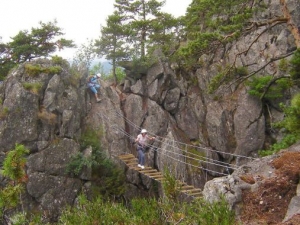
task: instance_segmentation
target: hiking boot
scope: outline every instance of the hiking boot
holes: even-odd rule
[[[103,99],[98,98],[96,101],[99,102]]]

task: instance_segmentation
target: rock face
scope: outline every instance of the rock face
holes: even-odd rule
[[[0,96],[2,101],[0,108],[2,115],[0,122],[0,152],[2,154],[14,148],[16,143],[24,145],[31,151],[27,161],[27,173],[28,177],[27,192],[32,201],[27,207],[32,209],[36,207],[55,218],[59,215],[60,208],[66,204],[73,204],[74,200],[81,189],[83,184],[80,179],[77,179],[67,176],[66,171],[67,164],[70,162],[71,156],[79,152],[80,148],[77,140],[81,134],[82,121],[85,117],[87,113],[86,107],[85,88],[75,85],[71,85],[71,75],[63,70],[58,74],[51,75],[46,73],[41,73],[37,76],[30,76],[25,68],[28,64],[24,64],[13,70],[6,80],[1,86]],[[29,64],[31,65],[38,65],[44,68],[49,68],[54,66],[49,60],[38,60]],[[35,85],[40,87],[36,90],[27,86],[33,87]]]
[[[132,143],[142,128],[148,129],[148,134],[157,137],[150,143],[146,153],[146,165],[160,170],[169,169],[180,180],[194,186],[202,188],[206,182],[214,177],[227,175],[257,155],[257,151],[267,145],[269,139],[280,139],[280,133],[266,133],[269,114],[275,122],[284,117],[282,113],[271,107],[268,115],[263,114],[261,101],[248,94],[247,87],[233,83],[229,88],[222,87],[213,94],[208,94],[209,83],[218,72],[218,68],[224,68],[235,61],[235,67],[248,66],[249,72],[264,68],[260,74],[279,74],[278,61],[266,64],[269,59],[288,53],[297,46],[297,39],[287,24],[283,23],[261,34],[259,41],[254,42],[247,54],[240,54],[267,26],[261,26],[254,32],[242,37],[230,46],[225,56],[218,54],[212,59],[208,56],[201,58],[204,66],[192,72],[184,72],[158,58],[148,71],[137,73],[128,65],[126,65],[127,75],[123,85],[114,88],[102,80],[100,93],[103,100],[96,104],[93,97],[89,95],[83,80],[76,80],[64,66],[61,72],[55,74],[41,73],[36,76],[29,75],[24,64],[13,70],[4,82],[0,84],[0,161],[2,161],[6,152],[14,148],[16,143],[23,144],[30,149],[27,165],[28,181],[27,188],[29,203],[28,208],[36,208],[48,212],[55,221],[60,209],[66,204],[73,204],[81,188],[88,187],[92,177],[87,173],[75,178],[66,174],[66,168],[72,156],[78,154],[81,150],[78,142],[84,126],[100,130],[103,134],[99,140],[108,157],[120,164],[116,156],[126,153],[136,154],[136,147]],[[147,193],[155,194],[150,178],[140,176],[136,171],[126,168],[121,164],[124,168],[128,182],[126,198]],[[237,181],[235,173],[228,177],[224,177],[206,184],[204,190],[205,196],[215,196],[217,190],[232,187]],[[286,3],[292,23],[300,27],[299,1],[280,1]],[[275,1],[264,1],[270,5],[268,12],[256,16],[265,19],[274,16],[283,16],[282,5]],[[233,206],[241,197],[241,187],[228,197]],[[37,60],[29,64],[40,65],[45,68],[53,66],[52,62],[45,60]],[[37,92],[26,88],[26,83],[40,84],[41,88]],[[300,91],[296,88],[291,93]],[[251,188],[246,185],[242,188]]]

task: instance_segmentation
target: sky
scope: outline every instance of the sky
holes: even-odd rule
[[[9,38],[17,35],[19,31],[26,30],[30,31],[32,27],[40,27],[38,22],[42,21],[44,23],[53,22],[56,18],[58,27],[62,28],[64,33],[65,33],[64,38],[73,40],[77,46],[88,43],[88,40],[100,38],[100,27],[106,25],[105,21],[107,17],[113,13],[115,0],[31,0],[0,0],[1,11],[0,14],[0,37],[2,37],[2,42],[6,43],[12,40]],[[193,0],[166,0],[166,4],[162,9],[163,12],[169,13],[177,17],[185,14],[186,9]],[[77,49],[65,49],[60,52],[57,52],[57,54],[67,59],[71,59]]]

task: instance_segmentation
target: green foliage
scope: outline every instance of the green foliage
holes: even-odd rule
[[[224,73],[220,72],[222,73],[219,73],[211,79],[211,80],[208,87],[208,93],[211,94],[218,88],[220,84],[224,77]]]
[[[23,225],[27,223],[26,213],[21,212],[21,213],[14,214],[10,219],[11,223],[11,224],[16,225]]]
[[[26,64],[25,66],[25,70],[28,75],[33,77],[37,76],[42,73],[45,73],[50,75],[59,74],[62,70],[63,69],[59,66],[43,67],[40,65],[39,64],[35,65],[30,64]]]
[[[29,150],[22,145],[16,144],[15,149],[8,152],[6,157],[3,163],[3,169],[1,172],[2,175],[10,180],[9,184],[0,190],[0,222],[1,224],[1,219],[7,209],[15,208],[20,202],[21,198],[21,194],[24,190],[24,184],[27,180],[25,169],[25,164],[26,162],[25,155],[29,153]]]
[[[133,43],[130,46],[134,53],[133,52],[134,57],[140,58],[144,58],[146,55],[146,50],[150,43],[157,43],[157,39],[162,40],[161,44],[168,39],[171,40],[167,34],[170,33],[176,24],[176,20],[169,14],[161,12],[161,9],[164,4],[164,1],[150,0],[136,0],[128,1],[116,0],[115,8],[117,9],[117,13],[121,16],[122,29],[126,31],[127,38],[129,43]]]
[[[51,57],[51,62],[52,60],[53,64],[63,67],[69,67],[69,65],[68,61],[59,56],[56,55]]]
[[[166,55],[178,45],[178,35],[174,34],[179,32],[174,28],[179,28],[179,20],[169,14],[161,12],[161,8],[164,4],[164,1],[148,0],[136,0],[126,1],[116,0],[114,5],[116,9],[113,14],[108,17],[106,21],[107,25],[101,28],[101,35],[100,39],[96,41],[97,54],[101,56],[105,55],[107,59],[112,62],[112,75],[116,84],[118,81],[117,66],[120,61],[125,61],[138,59],[142,63],[146,62],[147,54],[152,55],[153,51],[159,47]],[[133,69],[142,69],[146,66],[140,64]],[[140,73],[140,71],[135,71],[136,73]]]
[[[281,106],[284,111],[285,115],[284,120],[274,125],[275,127],[280,128],[284,130],[286,134],[285,135],[281,141],[272,145],[269,149],[259,151],[260,156],[264,156],[269,155],[277,152],[280,150],[288,147],[300,140],[300,94],[296,94],[293,98],[290,106],[285,106],[281,105]]]
[[[122,195],[125,191],[125,177],[123,171],[112,162],[105,154],[102,149],[100,141],[101,134],[101,130],[95,130],[88,128],[83,133],[79,141],[81,146],[81,149],[84,150],[91,147],[92,151],[89,156],[85,156],[81,152],[73,156],[70,162],[67,166],[67,173],[72,173],[75,175],[79,175],[84,168],[92,169],[93,176],[99,178],[99,186],[94,190],[106,197],[114,196],[118,196]]]
[[[284,128],[290,133],[293,133],[299,135],[300,135],[300,94],[296,94],[292,99],[291,104],[289,107],[282,107],[284,111],[285,115],[284,120],[280,123],[277,125]]]
[[[25,89],[30,91],[35,94],[38,94],[39,90],[42,88],[42,84],[40,83],[31,83],[26,82],[22,83],[22,84]]]
[[[152,198],[148,199],[136,198],[132,200],[131,201],[131,205],[130,212],[138,218],[139,218],[140,221],[147,221],[147,224],[162,224],[162,222],[160,218],[160,206],[159,202],[155,199]]]
[[[0,112],[0,120],[4,119],[8,114],[9,110],[9,108],[7,107],[3,107],[3,108]]]
[[[283,149],[287,148],[298,141],[299,139],[300,141],[300,135],[294,134],[286,134],[282,139],[282,140],[270,146],[270,148],[266,150],[261,150],[257,153],[259,153],[259,156],[263,157],[266,156],[271,155],[278,152]]]
[[[278,79],[274,79],[274,77],[270,75],[265,75],[267,76],[257,76],[251,77],[253,78],[246,82],[246,85],[250,87],[250,90],[247,92],[251,95],[261,98],[264,98],[261,100],[267,100],[279,98],[283,97],[285,91],[292,86],[292,84],[289,79],[284,78]]]
[[[123,68],[119,67],[117,67],[115,72],[116,76],[116,79],[117,83],[121,83],[124,79],[126,76],[126,74]],[[113,76],[113,75],[114,74],[110,73],[107,78],[107,79],[111,79],[109,78]]]
[[[180,190],[181,185],[180,184],[167,168],[165,168],[164,171],[164,177],[165,179],[162,184],[163,184],[164,193],[168,199],[170,199],[173,201],[178,201],[179,196],[180,192],[181,188]]]
[[[154,199],[133,199],[130,203],[130,209],[121,204],[108,201],[104,201],[100,198],[90,202],[82,195],[79,198],[78,204],[74,208],[69,207],[63,211],[61,216],[57,224],[80,224],[84,225],[97,224],[122,224],[126,225],[143,224],[148,225],[159,224],[163,225],[172,224],[179,224],[188,225],[192,224],[215,225],[234,225],[235,219],[233,211],[229,209],[228,204],[223,197],[219,202],[210,203],[201,199],[196,200],[190,203],[182,202],[176,203],[177,211],[174,207],[173,203],[172,203],[166,199],[161,199],[158,201]]]
[[[73,156],[72,157],[70,162],[67,166],[67,173],[72,173],[76,175],[77,176],[81,173],[84,168],[88,168],[90,169],[94,166],[96,166],[100,164],[95,160],[95,156],[94,158],[93,155],[85,157],[83,153],[80,152]]]
[[[24,191],[24,186],[20,184],[16,184],[18,185],[8,185],[0,191],[0,211],[4,211],[6,209],[10,209],[15,207],[19,204],[20,200],[19,198],[21,193]],[[1,216],[1,212],[0,214]]]
[[[8,153],[3,164],[3,168],[2,175],[9,178],[9,179],[17,181],[21,180],[25,175],[25,171],[24,169],[26,161],[24,157],[28,152],[29,154],[29,150],[24,147],[23,145],[16,144],[15,149],[8,152]]]
[[[197,66],[198,60],[202,55],[214,53],[224,47],[226,44],[231,42],[241,36],[245,28],[248,21],[251,17],[256,8],[252,1],[236,0],[230,0],[226,1],[220,0],[196,0],[191,3],[183,20],[183,24],[185,27],[187,42],[183,43],[176,53],[178,59],[184,62],[185,67]]]
[[[283,72],[287,72],[289,68],[288,60],[284,58],[285,59],[281,59],[279,62],[279,65],[278,66],[280,71]]]
[[[101,130],[95,130],[91,128],[87,128],[82,134],[79,141],[81,146],[82,151],[83,150],[89,147],[91,147],[95,150],[99,150],[101,149],[101,145],[99,141],[99,140],[101,137]]]
[[[298,48],[294,54],[290,62],[291,66],[290,74],[293,80],[300,79],[300,49]]]
[[[117,83],[117,74],[116,68],[119,61],[128,59],[130,55],[130,51],[126,42],[126,38],[129,34],[129,29],[121,25],[124,17],[116,11],[106,19],[107,26],[103,26],[101,29],[101,38],[95,42],[96,51],[99,56],[105,55],[106,59],[110,60],[112,63],[112,75],[114,79],[115,83]]]
[[[100,198],[98,198],[92,202],[90,202],[83,196],[81,196],[77,206],[72,208],[70,207],[63,211],[61,217],[59,218],[58,225],[67,224],[79,224],[83,225],[100,224],[138,224],[136,219],[135,215],[132,214],[125,208],[120,204],[113,203],[109,202],[105,202]]]
[[[247,68],[244,67],[240,67],[234,68],[229,65],[227,65],[223,68],[220,64],[218,70],[220,72],[212,78],[209,84],[208,89],[208,93],[211,94],[219,88],[222,84],[226,84],[236,78],[242,76],[244,76],[248,74]]]
[[[26,30],[19,32],[16,36],[12,37],[12,41],[6,44],[1,44],[0,49],[0,78],[5,77],[12,68],[19,64],[27,61],[31,61],[32,59],[42,57],[46,57],[58,50],[68,47],[74,47],[73,41],[62,38],[58,38],[64,34],[61,28],[57,27],[57,21],[46,23],[40,22],[40,27],[36,28],[32,28],[30,33]]]
[[[239,77],[245,76],[249,74],[248,71],[247,67],[238,67],[234,69],[234,76]]]
[[[189,203],[185,202],[179,201],[179,194],[181,185],[171,174],[166,168],[164,171],[164,177],[165,179],[163,183],[164,197],[159,200],[159,206],[161,213],[161,221],[165,222],[161,224],[189,224],[224,225],[229,225],[234,224],[235,219],[233,211],[229,207],[227,202],[223,196],[220,196],[220,200],[212,203],[208,202],[203,199],[199,198]]]
[[[103,79],[106,79],[107,77],[104,71],[104,67],[100,61],[99,63],[98,63],[94,65],[93,66],[90,70],[90,74],[95,74],[100,73],[103,77]]]
[[[227,202],[224,197],[221,196],[221,200],[216,202],[210,203],[202,199],[198,199],[191,204],[191,207],[186,208],[187,212],[187,223],[183,223],[185,224],[189,224],[218,225],[230,225],[234,224],[235,220],[234,213],[229,207]]]
[[[92,129],[86,129],[84,133],[82,135],[79,141],[81,146],[81,149],[84,150],[90,147],[92,148],[92,153],[88,156],[83,156],[85,155],[81,152],[73,156],[70,162],[67,166],[67,173],[75,173],[73,174],[78,175],[81,173],[83,168],[92,168],[98,166],[99,164],[104,158],[103,152],[101,150],[101,146],[99,140],[99,133],[96,131]]]
[[[199,165],[199,161],[204,161],[206,158],[204,153],[199,151],[197,150],[199,149],[193,148],[191,146],[187,148],[186,157],[187,158],[187,162],[192,165],[193,165],[192,169],[195,170],[197,170]]]

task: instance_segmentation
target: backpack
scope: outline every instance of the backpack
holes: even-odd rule
[[[94,76],[95,75],[91,75],[87,77],[87,82],[86,80],[87,87],[91,87],[91,82],[90,81]]]

